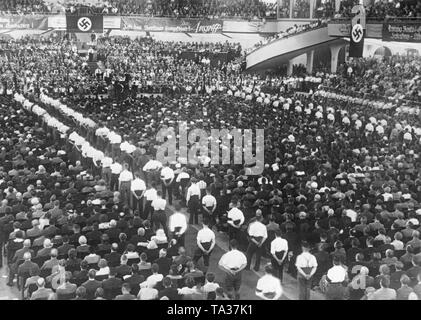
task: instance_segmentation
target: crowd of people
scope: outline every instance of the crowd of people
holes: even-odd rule
[[[95,2],[91,5],[85,1],[55,2],[40,0],[5,0],[0,3],[0,12],[16,14],[26,14],[56,12],[76,13],[80,10],[85,13],[89,12],[97,14],[108,14],[145,15],[157,17],[164,17],[219,18],[258,19],[267,18],[276,18],[277,11],[276,4],[258,0],[214,0],[210,1],[194,0],[160,0],[156,1],[146,0],[126,0],[114,1],[116,0],[104,1],[99,4]]]
[[[159,17],[177,17],[208,18],[212,19],[233,18],[252,20],[257,19],[272,19],[277,17],[282,18],[310,18],[311,12],[310,0],[295,0],[291,12],[290,7],[290,1],[282,1],[278,10],[278,2],[254,0],[214,0],[210,1],[194,0],[160,0],[156,1],[146,0],[103,1],[99,6],[96,2],[92,5],[79,1],[68,2],[64,3],[39,0],[5,0],[0,3],[0,13],[19,14],[19,15],[39,13],[56,12],[76,13],[79,9],[86,13],[108,14],[145,15]],[[365,3],[367,17],[373,19],[383,19],[393,17],[416,18],[421,16],[421,2],[414,0],[405,0],[373,1]],[[342,0],[339,7],[339,11],[336,11],[336,2],[332,0],[323,1],[317,0],[314,5],[313,18],[325,19],[334,17],[339,18],[347,18],[353,15],[352,8],[360,2],[359,0]]]
[[[380,59],[376,57],[364,59],[356,59],[340,66],[337,76],[331,76],[326,79],[325,86],[332,88],[336,91],[348,95],[361,96],[374,100],[382,100],[387,102],[394,101],[410,101],[418,103],[421,102],[421,80],[420,76],[421,60],[419,56],[404,56],[395,55],[388,57],[384,57]]]
[[[209,1],[193,0],[181,0],[139,1],[127,0],[125,1],[110,1],[110,6],[117,8],[119,12],[127,14],[145,14],[155,16],[184,17],[232,18],[249,19],[276,18],[276,4],[269,4],[264,1],[256,0],[213,0]]]
[[[295,24],[294,26],[289,28],[274,35],[270,36],[259,42],[254,45],[254,47],[249,49],[249,53],[250,52],[263,46],[279,39],[283,39],[309,31],[324,27],[327,27],[327,23],[329,23],[325,20],[317,20],[317,21],[309,23],[310,24],[303,24],[299,25]]]
[[[406,97],[416,101],[420,94],[419,59],[408,61],[398,56],[378,61],[362,60],[334,76],[305,79],[311,86],[307,94],[299,94],[286,78],[243,74],[235,60],[220,64],[207,63],[206,51],[242,53],[238,45],[161,42],[150,39],[103,39],[98,44],[98,55],[106,57],[103,68],[93,70],[68,39],[30,40],[1,43],[1,171],[0,239],[8,257],[9,286],[17,279],[26,299],[240,299],[241,275],[251,268],[261,270],[262,258],[271,263],[264,266],[265,275],[256,284],[256,296],[270,301],[281,297],[285,271],[297,279],[300,299],[310,299],[310,290],[316,288],[329,299],[421,299],[421,239],[420,112],[394,101],[388,105],[347,97],[351,83],[357,91],[395,97],[398,93],[412,92]],[[250,167],[234,164],[210,164],[209,157],[201,157],[198,164],[182,161],[180,145],[178,160],[163,164],[155,158],[158,146],[163,142],[157,134],[160,130],[173,128],[176,134],[179,122],[186,122],[185,129],[264,129],[264,169],[260,175],[250,176]],[[227,233],[230,250],[219,259],[218,266],[223,272],[223,280],[208,271],[218,232]],[[316,93],[319,84],[332,87],[340,96]],[[186,241],[187,231],[194,225],[200,229],[194,241]],[[181,58],[182,51],[193,51],[201,54],[192,60]],[[63,131],[47,128],[53,116],[62,124],[55,125]],[[14,93],[23,94],[29,100],[21,103],[12,99]],[[403,83],[395,92],[390,91],[394,80]],[[39,116],[47,114],[50,121],[42,124]],[[393,61],[395,68],[385,69]]]
[[[365,4],[366,13],[366,17],[373,19],[381,19],[381,20],[393,17],[416,18],[421,16],[421,2],[414,0],[392,0],[390,1],[371,1]],[[349,17],[353,16],[352,9],[354,6],[359,4],[359,0],[342,0],[340,6],[340,10],[334,15],[337,17]]]
[[[29,15],[35,13],[44,13],[49,11],[48,6],[44,2],[44,0],[5,0],[0,2],[0,13],[9,13],[22,15],[26,14]]]

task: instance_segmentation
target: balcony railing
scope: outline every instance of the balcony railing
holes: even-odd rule
[[[247,52],[247,56],[248,55],[262,48],[267,46],[276,41],[280,40],[284,40],[289,38],[295,36],[308,32],[323,28],[327,27],[328,23],[326,22],[327,23],[322,23],[321,25],[311,28],[307,29],[291,34],[284,36],[281,38],[274,38],[272,39],[268,42],[258,47],[253,49],[249,52]]]

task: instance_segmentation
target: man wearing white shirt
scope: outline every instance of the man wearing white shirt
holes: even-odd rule
[[[189,188],[187,190],[186,200],[188,207],[190,216],[189,221],[190,224],[196,223],[197,225],[198,221],[198,216],[200,208],[200,189],[197,183],[197,180],[194,176],[191,180],[191,184]]]
[[[114,162],[114,163],[110,165],[111,173],[110,190],[113,191],[117,191],[118,189],[118,184],[119,176],[123,169],[120,163],[116,162]]]
[[[266,226],[261,222],[263,219],[261,215],[258,215],[253,222],[251,222],[248,228],[249,245],[247,249],[247,259],[248,263],[246,269],[249,271],[253,255],[256,254],[256,257],[254,269],[255,271],[259,271],[260,267],[260,262],[262,254],[264,249],[263,245],[266,240],[268,236]]]
[[[186,189],[188,184],[190,180],[190,175],[184,170],[186,170],[185,167],[183,167],[178,175],[177,174],[176,182],[179,186],[180,191],[181,195],[181,201],[183,206],[186,198]]]
[[[227,288],[228,294],[236,300],[239,300],[240,297],[239,292],[241,285],[241,276],[242,270],[246,267],[247,263],[247,258],[241,251],[237,250],[238,246],[238,241],[234,239],[230,241],[230,246],[231,250],[223,255],[220,259],[218,265],[221,270],[225,272],[225,287]]]
[[[281,283],[283,280],[283,270],[285,259],[288,253],[288,244],[287,240],[283,239],[281,236],[281,230],[277,230],[275,233],[276,237],[271,243],[270,249],[273,274],[280,279]]]
[[[326,279],[328,283],[326,289],[326,298],[329,300],[343,300],[345,297],[345,292],[346,288],[343,285],[344,281],[348,279],[348,275],[346,270],[341,264],[341,259],[337,256],[333,256],[333,267],[328,270]]]
[[[303,241],[301,246],[303,252],[297,256],[296,262],[295,264],[297,268],[297,275],[299,294],[299,300],[310,300],[310,294],[312,283],[313,276],[317,269],[318,264],[315,256],[310,253],[310,248],[309,244],[305,241]]]
[[[197,265],[199,258],[203,257],[204,266],[209,268],[209,262],[211,253],[215,245],[215,234],[209,227],[209,220],[205,217],[202,222],[203,227],[197,234],[196,241],[197,239],[197,247],[194,254],[193,261]]]
[[[168,191],[168,201],[171,206],[172,204],[173,188],[173,184],[175,176],[173,169],[169,167],[163,167],[161,171],[160,176],[161,182],[162,180],[162,188],[163,198],[166,199],[166,194]]]
[[[144,194],[146,190],[146,185],[144,181],[140,178],[140,173],[135,173],[135,178],[131,183],[132,203],[133,210],[137,210],[139,211],[139,215],[142,216],[143,214],[143,200]]]
[[[210,228],[215,223],[214,214],[217,204],[216,198],[212,195],[211,196],[211,192],[210,188],[206,188],[206,194],[202,199],[203,218],[208,218],[210,223]]]
[[[129,167],[127,163],[124,164],[124,168],[122,171],[119,176],[119,189],[121,197],[121,200],[123,204],[128,205],[130,201],[131,187],[131,183],[133,179],[133,173],[128,170],[128,166]]]
[[[178,204],[175,205],[175,210],[176,210],[169,218],[169,222],[168,224],[170,233],[173,235],[173,238],[177,239],[177,244],[184,247],[185,233],[188,228],[186,215],[180,212],[181,208],[182,207]]]
[[[155,182],[152,182],[150,188],[145,191],[144,195],[145,201],[145,205],[143,214],[142,218],[144,219],[148,219],[150,214],[152,215],[153,214],[152,201],[156,199],[157,195],[156,184]]]
[[[238,233],[241,227],[245,220],[243,212],[239,209],[237,208],[238,204],[239,203],[231,203],[230,206],[232,207],[228,212],[227,216],[227,220],[229,231],[228,229],[229,238],[230,240],[235,239],[239,240],[238,239]]]
[[[265,275],[260,278],[257,283],[256,288],[256,295],[261,298],[265,300],[278,300],[282,296],[283,292],[282,286],[280,280],[273,275],[273,270],[270,264],[265,266]]]
[[[168,234],[167,229],[167,219],[165,211],[166,205],[166,200],[162,198],[162,193],[161,191],[157,191],[156,198],[152,201],[151,205],[153,209],[153,212],[151,220],[154,225],[156,230],[161,228],[164,229],[165,233]]]

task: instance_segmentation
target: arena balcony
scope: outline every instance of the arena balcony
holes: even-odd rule
[[[307,61],[302,62],[307,68],[307,72],[311,73],[313,68],[313,60],[314,50],[318,50],[327,45],[330,50],[327,50],[330,57],[330,72],[336,72],[339,58],[338,56],[341,49],[347,45],[351,30],[351,18],[335,18],[322,22],[313,22],[307,25],[295,25],[294,28],[299,31],[293,31],[286,30],[259,43],[255,47],[247,53],[246,61],[247,65],[246,70],[255,72],[266,69],[270,69],[281,64],[288,64],[288,74],[292,71],[292,60],[300,55],[307,54]],[[421,17],[401,17],[375,18],[367,18],[366,23],[366,38],[370,39],[374,39],[378,42],[384,41],[413,43],[421,41],[421,33],[419,32],[421,25]],[[374,51],[379,47],[377,46],[372,46]]]

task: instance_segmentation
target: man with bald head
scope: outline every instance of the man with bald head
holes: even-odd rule
[[[46,288],[45,287],[45,282],[44,278],[39,278],[36,283],[38,288],[35,292],[32,293],[30,300],[48,300],[53,293],[52,289]]]
[[[56,267],[59,263],[59,260],[57,259],[58,255],[58,250],[55,248],[53,248],[50,253],[50,259],[44,262],[43,267],[42,265],[41,270],[52,270],[55,265]]]
[[[50,255],[51,251],[53,246],[51,240],[47,238],[47,239],[44,240],[43,244],[43,248],[38,251],[37,256],[38,257],[46,257]]]
[[[110,267],[116,267],[120,265],[120,262],[121,256],[118,252],[118,245],[117,243],[113,243],[111,246],[111,251],[108,255],[107,253],[104,257],[106,261],[107,260],[109,268]]]

